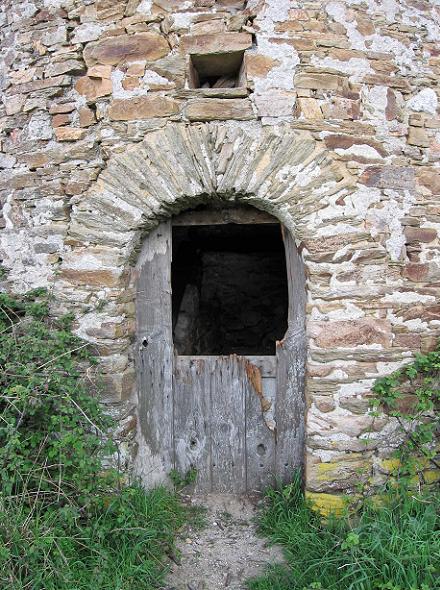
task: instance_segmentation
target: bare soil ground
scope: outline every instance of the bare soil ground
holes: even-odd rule
[[[281,562],[283,558],[279,547],[269,547],[264,539],[257,535],[255,520],[258,502],[253,498],[213,494],[213,495],[194,497],[188,500],[189,504],[206,507],[205,519],[206,525],[202,528],[195,528],[188,526],[184,529],[178,542],[179,555],[171,562],[171,569],[164,590],[241,590],[246,588],[246,581],[262,573],[268,563]]]

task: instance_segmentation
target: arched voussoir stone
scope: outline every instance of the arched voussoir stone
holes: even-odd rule
[[[246,202],[270,213],[282,221],[294,234],[297,239],[301,239],[301,220],[311,212],[324,206],[326,197],[347,187],[350,183],[350,176],[309,132],[291,129],[288,125],[272,127],[255,127],[251,125],[223,124],[209,124],[189,125],[177,123],[147,134],[142,143],[130,147],[123,153],[114,155],[92,188],[73,205],[69,232],[71,237],[95,245],[116,245],[135,243],[134,235],[143,234],[165,218],[198,204],[215,200],[230,200]]]

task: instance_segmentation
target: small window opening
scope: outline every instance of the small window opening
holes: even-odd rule
[[[190,55],[189,88],[215,88],[219,89],[224,88],[232,88],[245,86],[244,56],[244,51],[204,55]]]
[[[279,224],[239,224],[228,223],[221,225],[173,226],[172,286],[173,332],[174,344],[178,355],[227,355],[232,354],[257,355],[274,355],[276,351],[276,341],[282,339],[287,329],[288,294],[284,247]]]

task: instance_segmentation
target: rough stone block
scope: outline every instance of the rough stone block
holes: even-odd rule
[[[323,114],[319,105],[318,101],[312,98],[298,98],[298,108],[300,116],[302,116],[307,119],[323,119]]]
[[[185,111],[186,117],[191,121],[208,121],[233,119],[238,120],[250,120],[256,118],[253,111],[250,101],[246,99],[200,99],[189,103]]]
[[[349,497],[342,495],[324,493],[319,493],[308,491],[306,491],[305,495],[308,500],[312,503],[312,507],[323,516],[329,516],[330,514],[339,515],[343,513],[350,501],[355,499],[354,495]]]
[[[84,129],[69,127],[59,127],[55,129],[55,134],[57,141],[76,141],[84,138],[86,132]]]
[[[96,385],[100,393],[101,401],[104,403],[116,403],[128,399],[132,392],[137,379],[133,368],[129,368],[124,373],[118,373],[102,375],[97,381]]]
[[[360,454],[353,454],[352,456],[348,455],[342,459],[329,462],[323,462],[315,463],[311,460],[307,467],[307,484],[308,490],[315,492],[330,491],[328,490],[342,491],[351,489],[357,484],[366,482],[371,472],[371,467],[368,458],[364,457]]]
[[[324,73],[302,73],[296,75],[294,79],[294,84],[295,88],[309,89],[334,90],[342,88],[346,82],[346,78],[340,75]]]
[[[437,231],[432,228],[427,228],[407,226],[404,231],[407,242],[415,242],[413,241],[428,243],[434,241],[437,237]]]
[[[408,144],[421,147],[429,147],[430,143],[430,140],[427,133],[424,128],[418,127],[413,126],[409,128],[408,140]]]
[[[315,328],[316,332],[315,341],[318,346],[324,348],[333,348],[337,347],[348,348],[364,345],[379,344],[384,347],[391,347],[391,326],[388,320],[367,317],[355,320],[324,322],[318,322]]]
[[[129,99],[118,99],[111,102],[108,113],[111,120],[125,121],[166,117],[179,113],[179,103],[170,98],[161,96],[154,95],[152,96],[142,96]]]
[[[414,190],[414,168],[406,166],[371,166],[366,168],[360,179],[360,182],[368,186],[390,189],[403,189]]]
[[[111,80],[107,79],[93,78],[86,76],[84,76],[77,81],[75,85],[75,90],[80,94],[86,97],[91,102],[95,101],[97,98],[111,94],[112,90],[112,84]]]
[[[165,38],[157,32],[144,32],[128,36],[130,35],[119,35],[115,37],[104,38],[96,43],[87,46],[83,55],[87,66],[90,67],[96,64],[115,65],[125,62],[131,62],[143,60],[154,61],[166,56],[169,52],[170,48]]]
[[[121,273],[119,269],[113,270],[108,269],[94,270],[73,269],[66,268],[61,271],[60,276],[63,279],[68,281],[74,285],[86,285],[92,287],[116,287],[121,285]]]
[[[200,55],[241,52],[252,47],[252,36],[248,33],[238,33],[232,32],[230,33],[222,33],[211,35],[187,35],[182,37],[181,42],[181,48],[184,53],[195,55]]]

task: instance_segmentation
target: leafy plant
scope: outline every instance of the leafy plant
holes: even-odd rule
[[[424,355],[418,354],[412,363],[386,377],[376,380],[372,390],[376,395],[372,403],[374,407],[373,415],[380,415],[380,408],[398,421],[403,435],[403,440],[395,454],[398,460],[395,474],[402,485],[407,486],[410,479],[417,475],[421,483],[424,483],[424,471],[428,463],[440,470],[440,464],[436,457],[438,450],[437,445],[440,426],[440,342],[435,350]]]
[[[95,362],[86,344],[71,333],[72,317],[66,316],[58,320],[49,319],[47,295],[41,291],[35,291],[19,299],[0,293],[0,475],[4,494],[17,495],[25,491],[29,498],[37,496],[40,502],[83,502],[87,495],[97,492],[106,481],[103,477],[96,477],[101,470],[102,456],[113,451],[112,445],[104,439],[111,421],[103,415],[97,401],[85,389],[81,382],[81,362]]]
[[[48,316],[49,301],[46,292],[38,290],[19,298],[0,293],[0,590],[123,590],[149,590],[161,582],[166,568],[166,554],[172,549],[175,533],[186,517],[186,511],[175,494],[161,488],[147,492],[135,484],[120,489],[118,473],[109,469],[103,470],[102,459],[115,448],[106,434],[113,422],[102,413],[100,405],[84,387],[83,373],[94,361],[86,344],[71,333],[72,320],[69,316],[56,320]]]

